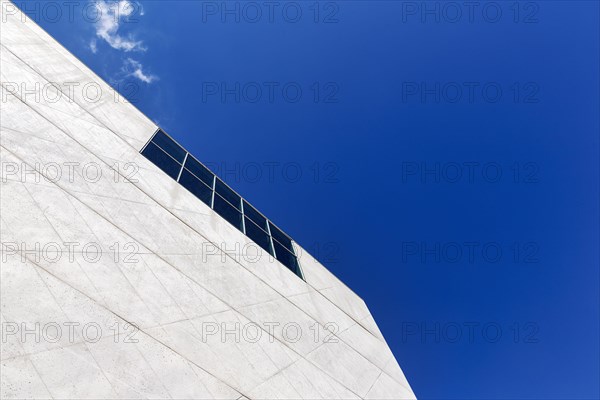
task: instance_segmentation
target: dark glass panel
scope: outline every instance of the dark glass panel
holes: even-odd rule
[[[239,210],[241,206],[241,197],[230,188],[223,182],[217,178],[216,183],[215,191],[219,194],[226,200]]]
[[[151,161],[162,170],[174,179],[177,179],[182,166],[161,149],[152,143],[149,143],[144,150],[142,154]]]
[[[244,215],[251,219],[253,221],[260,227],[264,230],[267,230],[267,222],[266,218],[259,213],[256,209],[244,200]]]
[[[267,232],[266,232],[253,223],[249,218],[245,218],[246,235],[262,248],[272,255],[271,247],[270,242],[270,238]]]
[[[280,244],[276,241],[272,241],[275,249],[276,259],[279,261],[289,269],[296,274],[299,275],[299,270],[297,260],[297,258]]]
[[[241,231],[242,231],[242,217],[241,213],[222,198],[219,195],[215,194],[214,199],[214,204],[213,209],[226,220],[229,222]]]
[[[183,163],[185,157],[186,151],[173,140],[169,137],[163,132],[159,130],[156,134],[152,140],[152,142],[156,144],[180,163]]]
[[[185,168],[191,172],[198,178],[211,188],[213,185],[214,175],[212,172],[191,156],[188,156],[185,164]]]
[[[179,182],[182,185],[191,192],[202,201],[209,206],[211,205],[212,190],[188,171],[185,168],[182,172]]]
[[[279,229],[270,222],[269,221],[271,235],[281,244],[286,247],[289,251],[293,253],[294,251],[292,246],[291,239]]]

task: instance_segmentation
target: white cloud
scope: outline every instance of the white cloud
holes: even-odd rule
[[[90,42],[89,46],[92,53],[96,54],[98,50],[97,47],[97,43],[96,39],[92,39]]]
[[[131,34],[125,36],[119,33],[119,29],[123,22],[134,22],[134,17],[144,15],[144,11],[139,3],[128,0],[90,0],[91,4],[95,7],[97,14],[96,21],[94,25],[97,37],[92,39],[89,44],[89,48],[95,55],[98,51],[98,42],[103,40],[115,49],[127,53],[135,51],[146,51],[147,49],[141,40],[138,40]],[[148,84],[158,80],[157,76],[145,72],[142,63],[129,57],[122,58],[123,63],[119,72],[117,72],[117,76],[111,79],[115,82],[121,82],[126,78],[134,78]]]
[[[151,74],[147,74],[143,72],[143,67],[141,63],[137,61],[130,58],[127,58],[124,63],[122,70],[126,77],[134,77],[148,84],[158,80],[157,76]]]
[[[95,23],[96,35],[105,41],[115,49],[127,52],[134,51],[146,51],[142,41],[137,40],[131,35],[123,36],[118,34],[119,27],[121,23],[129,18],[136,10],[140,10],[140,15],[143,15],[143,11],[138,3],[133,3],[127,0],[113,1],[97,0],[93,3],[96,8],[98,19]],[[96,44],[90,46],[93,52]]]

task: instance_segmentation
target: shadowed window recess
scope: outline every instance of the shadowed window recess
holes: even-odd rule
[[[159,129],[152,138],[141,151],[143,155],[221,216],[298,276],[303,279],[301,271],[291,238],[264,216],[206,167],[195,158],[163,131]]]

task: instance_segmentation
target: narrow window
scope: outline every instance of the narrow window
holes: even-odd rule
[[[174,179],[178,179],[177,178],[181,169],[181,164],[179,163],[158,146],[151,142],[147,145],[142,154],[151,161],[162,170]]]
[[[246,217],[245,220],[246,235],[256,243],[270,254],[273,255],[273,252],[271,248],[271,243],[270,239],[269,234],[259,227],[253,221]]]
[[[210,207],[212,194],[212,189],[206,185],[190,172],[186,169],[184,169],[181,174],[179,182],[187,189],[206,204]]]
[[[271,234],[276,241],[277,241],[289,251],[293,253],[294,249],[293,251],[292,243],[291,239],[279,229],[269,221],[270,228]]]
[[[236,227],[238,229],[242,232],[242,217],[241,212],[232,205],[226,200],[216,193],[214,197],[214,202],[213,209],[226,220]]]
[[[185,168],[212,189],[214,178],[214,174],[194,158],[190,155],[187,159],[185,164]]]
[[[296,274],[299,275],[299,270],[296,256],[290,252],[278,242],[275,239],[273,242],[275,248],[275,252],[277,260],[279,261],[289,269]]]
[[[174,141],[163,132],[159,130],[151,141],[162,149],[168,154],[181,164],[183,163],[186,153],[186,151]]]
[[[239,210],[241,209],[241,197],[224,183],[224,182],[217,178],[215,189],[216,193],[218,194]]]
[[[267,221],[265,217],[261,214],[252,206],[244,200],[244,212],[245,216],[251,220],[262,229],[266,231],[267,229]]]

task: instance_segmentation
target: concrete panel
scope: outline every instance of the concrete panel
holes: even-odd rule
[[[148,334],[180,354],[184,354],[189,360],[202,368],[210,371],[215,376],[242,393],[247,393],[250,389],[259,385],[268,378],[297,360],[299,356],[278,341],[270,339],[267,333],[263,332],[256,342],[244,339],[243,328],[251,322],[234,311],[227,311],[222,313],[187,321],[177,322],[148,330]]]
[[[337,343],[332,342],[324,344],[308,355],[307,359],[337,381],[361,397],[365,396],[380,374],[381,370],[343,342],[340,341]]]
[[[404,386],[391,379],[387,374],[382,373],[367,394],[365,398],[368,399],[392,399],[396,400],[403,399],[416,399],[409,386]]]
[[[52,397],[50,393],[31,362],[27,357],[20,357],[7,360],[3,360],[1,363],[0,396],[4,399],[47,399]]]

